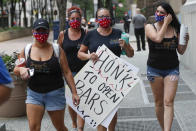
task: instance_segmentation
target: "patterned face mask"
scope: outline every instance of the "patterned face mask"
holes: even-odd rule
[[[157,15],[157,13],[155,13],[155,18],[156,22],[163,21],[165,17],[165,15]]]
[[[49,36],[49,33],[33,33],[34,36],[36,40],[40,43],[45,43],[47,40]]]
[[[106,17],[105,18],[99,19],[98,20],[100,26],[104,28],[108,28],[109,27],[111,23],[111,19]]]
[[[81,22],[80,20],[72,20],[70,21],[69,22],[70,26],[74,29],[80,28]]]

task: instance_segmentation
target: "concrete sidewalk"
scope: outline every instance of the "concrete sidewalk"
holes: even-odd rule
[[[123,101],[120,105],[120,109],[118,111],[118,122],[116,127],[116,131],[161,131],[154,112],[154,104],[151,90],[148,82],[146,78],[146,63],[148,55],[148,50],[144,51],[136,52],[133,58],[127,58],[126,56],[122,56],[122,58],[140,68],[139,75],[141,79],[140,83],[133,89]],[[180,73],[181,71],[179,85],[175,100],[175,114],[174,121],[172,127],[172,131],[196,131],[196,124],[195,126],[196,117],[196,73],[191,71],[191,70],[180,64]],[[28,122],[26,116],[22,117],[14,118],[0,118],[0,125],[5,122],[7,131],[27,131],[29,130],[28,126]],[[29,43],[33,40],[31,36],[22,38],[3,42],[0,42],[0,52],[4,51],[9,54],[16,50],[20,51],[25,45]],[[41,130],[44,131],[55,131],[55,130],[47,113],[46,112],[42,121],[42,125]],[[70,131],[72,130],[71,125],[71,120],[66,107],[65,117],[65,121],[64,119],[66,125]],[[85,125],[85,131],[95,131],[87,125]],[[134,41],[130,43],[136,51],[136,43]],[[52,33],[49,40],[52,41]],[[135,38],[132,34],[130,38]]]

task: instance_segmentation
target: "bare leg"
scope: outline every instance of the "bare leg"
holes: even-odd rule
[[[67,127],[64,125],[64,110],[65,112],[64,108],[63,110],[49,111],[48,112],[49,115],[51,119],[53,124],[57,131],[68,131]]]
[[[115,131],[115,126],[117,122],[117,113],[116,113],[111,122],[109,126],[109,131]]]
[[[83,119],[78,115],[77,114],[78,124],[78,131],[83,131],[85,122],[84,119]]]
[[[40,131],[41,127],[41,121],[43,117],[44,113],[44,107],[39,105],[29,104],[26,105],[27,109],[27,116],[29,124],[30,131]]]
[[[71,117],[72,121],[72,126],[73,128],[77,128],[77,114],[69,105],[68,107],[69,113]]]
[[[97,131],[107,131],[107,130],[104,126],[100,125],[97,127]]]
[[[163,78],[161,77],[155,77],[153,82],[150,82],[154,98],[155,102],[155,110],[157,118],[162,129],[163,131],[164,129],[164,108],[163,103],[164,89]]]
[[[178,84],[178,76],[172,75],[173,76],[168,76],[164,78],[164,131],[171,131],[172,121],[173,123],[174,109],[174,101],[175,97]]]

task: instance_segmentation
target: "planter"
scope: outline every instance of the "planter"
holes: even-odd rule
[[[26,115],[26,106],[25,102],[26,98],[26,93],[27,81],[24,81],[20,79],[20,78],[16,76],[12,73],[11,72],[11,77],[12,77],[15,88],[13,89],[9,99],[2,105],[0,107],[0,117],[17,117]]]
[[[0,32],[0,42],[3,41],[10,40],[22,37],[27,36],[33,35],[32,34],[32,29],[30,28],[26,28],[17,30],[3,31],[5,32]]]

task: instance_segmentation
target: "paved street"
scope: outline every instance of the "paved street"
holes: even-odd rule
[[[146,77],[146,63],[148,55],[148,50],[144,51],[136,52],[133,58],[128,58],[125,56],[121,56],[122,58],[140,68],[139,75],[141,79],[140,83],[130,92],[120,105],[120,109],[118,111],[118,122],[116,127],[116,131],[161,131],[154,112],[154,104],[153,99],[152,92]],[[189,69],[182,65],[180,65],[180,78],[179,85],[176,96],[175,101],[175,114],[174,121],[172,127],[172,131],[196,131],[196,127],[195,123],[196,119],[196,72],[193,72]],[[5,53],[11,53],[14,51],[20,51],[27,44],[33,41],[32,37],[31,36],[3,42],[0,42],[0,52],[5,51]],[[22,117],[14,118],[0,118],[0,125],[5,122],[7,131],[28,131],[28,122],[26,116]],[[41,130],[44,131],[55,131],[55,130],[51,122],[47,113],[45,113],[44,118],[42,122],[42,126]],[[65,123],[68,128],[71,131],[71,120],[69,115],[66,110],[65,117]],[[135,38],[133,35],[133,27],[131,26],[130,38],[131,44],[136,51],[136,47]],[[85,127],[85,131],[95,131],[87,125]],[[122,29],[122,24],[116,24],[115,27]],[[52,33],[51,33],[49,41],[52,41]]]

